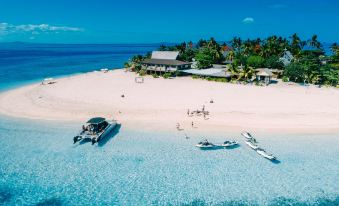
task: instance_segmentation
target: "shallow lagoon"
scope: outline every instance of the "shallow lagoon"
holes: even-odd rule
[[[283,205],[287,204],[298,205],[338,205],[339,201],[339,135],[283,135],[272,137],[263,134],[257,135],[260,145],[276,155],[281,162],[273,163],[263,158],[243,144],[243,138],[237,134],[228,134],[241,143],[240,148],[202,151],[193,146],[205,135],[189,134],[190,139],[185,139],[184,134],[173,130],[173,133],[149,133],[121,127],[112,138],[108,138],[102,144],[93,146],[89,143],[73,146],[72,138],[79,128],[79,124],[22,120],[2,117],[0,123],[1,158],[0,163],[0,204],[9,205],[123,205],[239,205],[247,204],[256,205]],[[209,140],[216,143],[222,141],[224,135],[212,135]]]

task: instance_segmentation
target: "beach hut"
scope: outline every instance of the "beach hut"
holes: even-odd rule
[[[191,63],[177,60],[179,53],[180,52],[174,51],[153,51],[150,59],[147,59],[142,62],[143,68],[147,70],[147,71],[162,72],[175,72],[179,70],[181,70],[190,69],[191,65]]]
[[[257,80],[263,82],[267,85],[270,84],[273,74],[271,70],[267,68],[260,68],[256,70],[257,72],[256,76]]]

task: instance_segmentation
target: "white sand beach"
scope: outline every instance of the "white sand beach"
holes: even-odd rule
[[[0,114],[33,119],[72,121],[85,121],[92,116],[102,116],[116,119],[126,127],[154,130],[176,130],[177,122],[184,131],[200,130],[209,131],[237,131],[246,130],[255,131],[316,133],[321,132],[331,133],[339,131],[339,90],[334,88],[327,88],[305,87],[294,85],[280,84],[263,87],[251,85],[240,85],[225,83],[211,82],[184,77],[171,79],[155,78],[148,76],[144,78],[144,83],[135,83],[136,74],[119,70],[115,70],[107,73],[99,72],[93,72],[64,78],[56,79],[57,83],[49,85],[34,84],[5,92],[0,94]],[[209,114],[204,119],[203,115],[191,117],[187,115],[187,111],[201,110],[204,105]],[[214,103],[209,103],[212,98]]]

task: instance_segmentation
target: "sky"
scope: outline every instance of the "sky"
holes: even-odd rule
[[[305,39],[310,38],[313,34],[317,34],[320,41],[325,42],[339,42],[339,0],[214,0],[111,0],[0,0],[0,42],[11,42],[16,41],[46,43],[148,43],[194,41],[204,38],[213,37],[221,41],[229,40],[235,36],[246,38],[266,37],[270,35],[289,37],[294,33]]]

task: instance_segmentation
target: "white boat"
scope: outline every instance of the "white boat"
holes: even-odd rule
[[[107,120],[104,118],[100,117],[96,117],[87,121],[85,125],[83,125],[82,129],[79,133],[78,135],[73,138],[74,144],[79,141],[85,140],[85,139],[89,140],[94,144],[98,142],[107,135],[117,126],[117,122],[114,120]]]
[[[271,154],[267,153],[264,149],[258,148],[256,151],[257,153],[266,158],[270,160],[274,160],[277,158],[275,157]]]
[[[215,148],[220,147],[220,146],[212,144],[213,143],[208,142],[208,140],[203,140],[205,141],[200,142],[196,145],[195,146],[201,149],[211,149]]]
[[[220,145],[223,147],[227,147],[225,148],[229,147],[232,147],[237,145],[239,144],[235,141],[227,141],[229,140],[226,141],[222,144]]]
[[[56,82],[56,80],[55,82],[53,78],[45,78],[41,83],[42,85],[55,84]]]
[[[257,141],[250,133],[246,132],[242,132],[241,135],[243,136],[248,140],[250,140],[256,143],[257,143]]]
[[[256,145],[253,141],[249,140],[245,140],[245,143],[250,147],[255,150],[256,150],[260,147]]]
[[[106,73],[110,70],[109,69],[105,68],[104,68],[99,71]]]

